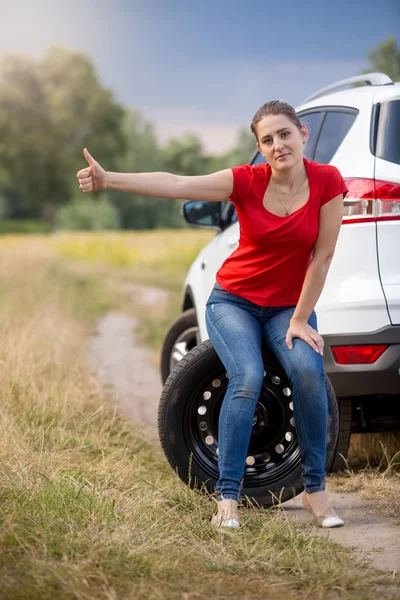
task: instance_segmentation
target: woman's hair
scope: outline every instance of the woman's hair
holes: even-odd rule
[[[250,127],[252,132],[255,136],[258,142],[256,130],[257,124],[265,117],[269,115],[275,115],[284,114],[293,122],[296,127],[301,128],[301,123],[295,110],[292,106],[282,101],[277,100],[273,100],[264,104],[255,114]]]

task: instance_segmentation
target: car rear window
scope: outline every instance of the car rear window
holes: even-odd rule
[[[304,154],[305,158],[309,160],[313,160],[314,153],[315,147],[320,129],[321,123],[325,116],[325,112],[320,111],[318,112],[312,112],[304,114],[299,116],[301,123],[306,125],[309,133],[308,139],[304,149]]]
[[[354,122],[356,117],[356,114],[352,112],[338,111],[329,111],[326,115],[317,143],[316,151],[314,156],[314,160],[321,163],[328,164],[331,160],[343,141]]]
[[[263,155],[259,152],[251,163],[251,165],[257,165],[263,163],[267,163],[267,162]]]
[[[394,100],[380,103],[379,110],[379,120],[376,144],[375,156],[393,163],[400,164],[400,100]]]

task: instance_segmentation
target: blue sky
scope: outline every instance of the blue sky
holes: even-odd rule
[[[337,80],[357,74],[366,64],[366,52],[392,33],[400,41],[400,2],[396,0],[383,0],[371,5],[364,0],[309,1],[205,0],[194,2],[178,0],[68,0],[0,0],[0,55],[16,51],[40,57],[47,46],[57,44],[73,49],[86,51],[93,61],[103,84],[113,89],[117,99],[125,105],[138,109],[146,119],[152,122],[162,144],[169,136],[179,136],[188,130],[201,135],[206,151],[221,152],[233,145],[237,131],[242,126],[248,127],[252,117],[261,104],[272,99],[281,99],[296,105],[314,91]]]

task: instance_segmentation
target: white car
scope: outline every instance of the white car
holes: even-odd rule
[[[319,330],[325,341],[325,370],[333,386],[339,404],[340,428],[335,457],[331,465],[331,471],[340,468],[347,453],[351,432],[373,432],[400,429],[400,85],[382,73],[372,73],[337,82],[317,92],[296,108],[301,121],[307,124],[310,134],[305,153],[306,159],[337,166],[350,190],[344,202],[343,223],[324,289],[316,306]],[[192,201],[183,203],[183,214],[188,222],[199,227],[214,227],[218,233],[199,254],[191,266],[184,283],[182,299],[182,314],[172,326],[166,336],[161,359],[161,372],[164,383],[172,370],[187,352],[208,338],[205,322],[205,305],[214,283],[217,269],[239,244],[239,226],[234,206],[229,202],[218,203]],[[257,152],[249,164],[257,164],[265,159]],[[368,85],[353,87],[362,82]]]

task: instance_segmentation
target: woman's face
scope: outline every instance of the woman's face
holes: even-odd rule
[[[283,114],[277,115],[269,115],[265,117],[257,124],[256,129],[258,140],[257,147],[271,166],[273,168],[280,171],[288,170],[303,159],[303,153],[304,145],[308,138],[307,128],[303,125],[300,130],[287,116]]]

